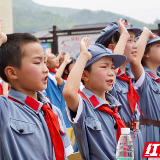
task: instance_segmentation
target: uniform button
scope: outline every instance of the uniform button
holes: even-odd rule
[[[20,129],[19,132],[22,133],[25,131],[22,129]]]
[[[116,125],[115,123],[114,128],[117,129],[118,127],[117,123]]]
[[[124,92],[122,91],[121,89],[120,93]]]
[[[94,129],[97,130],[97,126],[94,126]]]
[[[157,88],[156,92],[158,93],[159,91]]]

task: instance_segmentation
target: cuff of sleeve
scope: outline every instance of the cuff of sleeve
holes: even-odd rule
[[[138,89],[142,84],[144,80],[145,76],[145,72],[143,68],[143,72],[139,79],[137,81],[134,85],[134,89]]]
[[[65,152],[66,156],[67,157],[73,153],[74,152],[72,146],[70,144],[69,146],[65,148]]]
[[[70,110],[68,106],[67,105],[66,103],[66,110],[68,117],[69,121],[73,123],[77,123],[77,121],[78,121],[83,109],[83,102],[81,96],[79,95],[80,98],[77,112],[75,119],[74,117],[72,122],[71,118],[72,119],[70,115],[71,115],[70,112]]]

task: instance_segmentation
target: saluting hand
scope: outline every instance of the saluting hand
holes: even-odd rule
[[[70,54],[68,53],[66,53],[64,60],[65,63],[68,64],[70,63],[72,59],[70,59]]]
[[[156,36],[152,33],[153,32],[146,27],[143,27],[143,32],[145,32],[148,36],[148,38],[154,39],[155,37]]]
[[[86,37],[83,37],[80,43],[80,54],[85,54],[83,55],[87,56],[87,57],[89,61],[92,57],[91,53],[89,51],[88,53],[89,41],[90,43],[90,38]]]
[[[121,18],[120,19],[118,22],[119,31],[120,35],[124,35],[127,36],[128,40],[130,37],[130,36],[127,30],[124,25],[124,21],[125,23],[124,19],[123,22]]]
[[[2,31],[2,19],[0,19],[0,46],[7,41],[7,37]]]
[[[46,48],[46,55],[51,54],[51,48]]]

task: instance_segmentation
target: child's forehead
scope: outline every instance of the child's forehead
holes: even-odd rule
[[[136,38],[136,36],[133,31],[129,30],[128,31],[128,32],[130,36],[131,37]]]
[[[42,47],[39,43],[35,42],[31,42],[27,43],[21,45],[22,54],[25,56],[33,56],[35,54],[40,54],[42,56],[43,55],[44,56]]]

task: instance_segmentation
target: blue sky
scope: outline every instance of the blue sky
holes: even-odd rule
[[[160,20],[160,0],[96,0],[98,1],[90,0],[32,0],[36,3],[48,6],[61,7],[73,8],[78,9],[89,9],[94,11],[99,10],[111,11],[112,12],[125,15],[138,20],[148,23],[153,23],[158,17]]]

